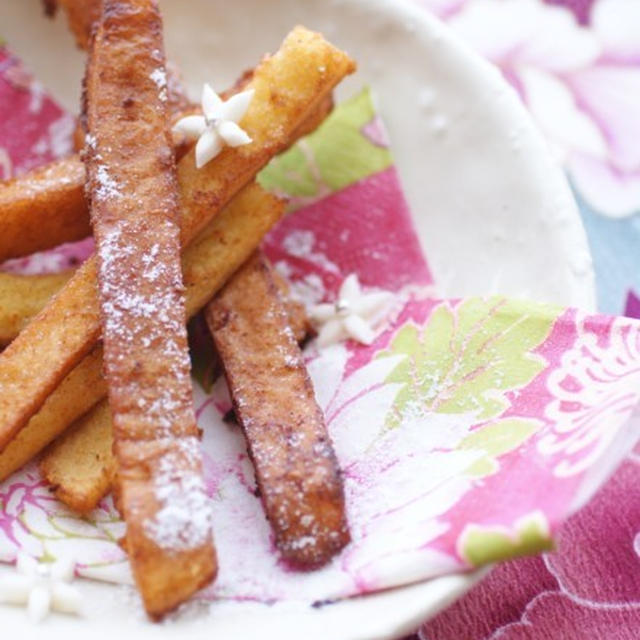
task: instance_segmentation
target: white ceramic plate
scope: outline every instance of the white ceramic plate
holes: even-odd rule
[[[447,296],[488,293],[503,293],[594,309],[595,297],[591,261],[579,215],[565,179],[518,100],[494,68],[476,56],[425,11],[399,0],[220,0],[160,0],[164,11],[168,56],[180,65],[195,97],[204,79],[222,87],[231,83],[240,70],[254,65],[263,52],[275,50],[289,28],[298,22],[320,31],[359,60],[360,71],[339,90],[339,98],[349,95],[368,82],[378,96],[380,111],[390,132],[394,154],[422,242],[441,293]],[[121,588],[89,583],[81,585],[87,596],[88,617],[84,622],[56,615],[47,622],[48,638],[121,637],[162,637],[177,633],[195,638],[251,638],[359,640],[394,638],[408,632],[470,587],[478,575],[447,577],[314,610],[231,603],[216,605],[210,615],[186,615],[175,623],[155,627],[147,623]],[[0,0],[0,30],[11,46],[64,105],[75,111],[83,63],[61,19],[54,26],[37,14],[36,1]],[[25,622],[23,610],[1,609],[1,620],[21,629],[20,638],[37,632]]]

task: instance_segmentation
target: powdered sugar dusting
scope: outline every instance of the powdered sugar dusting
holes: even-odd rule
[[[182,439],[176,450],[164,456],[155,474],[155,488],[156,496],[161,505],[155,516],[144,523],[145,532],[161,548],[178,551],[194,548],[203,544],[210,538],[212,526],[212,508],[211,501],[207,495],[201,474],[196,471],[200,455],[198,439],[193,437]]]
[[[102,199],[117,198],[121,197],[121,191],[116,181],[110,175],[105,165],[98,165],[96,172],[96,178],[99,186],[96,195]]]
[[[162,259],[160,244],[153,244],[149,250],[138,256],[138,248],[122,243],[121,238],[133,232],[121,224],[103,233],[98,250],[101,265],[103,298],[103,322],[107,339],[115,338],[129,350],[153,348],[159,349],[170,364],[168,373],[171,378],[189,379],[190,363],[186,349],[181,348],[178,338],[185,331],[180,316],[174,312],[181,303],[180,299],[183,289],[179,270],[171,267]],[[153,421],[156,431],[160,428],[168,431],[158,433],[159,437],[169,436],[171,427],[181,418],[184,404],[172,384],[157,384],[152,397],[139,396],[138,405],[147,420]],[[132,291],[128,282],[130,275],[120,267],[133,257],[142,264],[136,271],[145,282],[145,287]],[[160,235],[165,236],[173,231],[167,228],[160,230]],[[138,318],[141,322],[129,322],[130,318]],[[120,361],[125,359],[125,352],[121,351]],[[173,226],[168,220],[164,225]],[[144,322],[151,318],[154,322]]]
[[[93,193],[93,197],[101,200],[118,199],[122,197],[122,193],[120,187],[116,181],[111,175],[107,167],[102,161],[103,160],[101,154],[97,152],[97,142],[95,136],[88,134],[85,137],[85,144],[88,151],[93,154],[96,161],[96,166],[93,175],[94,180],[96,184]]]
[[[316,273],[308,273],[300,278],[295,278],[293,270],[287,261],[280,260],[274,264],[275,271],[283,278],[288,281],[289,287],[289,293],[292,299],[303,304],[307,307],[317,303],[325,299],[327,292],[323,280]]]
[[[159,96],[160,100],[164,102],[168,100],[167,85],[167,78],[166,71],[161,68],[157,68],[149,76],[151,80],[155,83],[159,90]]]
[[[99,143],[94,136],[86,136],[87,151],[93,161],[92,188],[94,227],[97,243],[103,334],[105,349],[104,361],[116,430],[120,439],[153,443],[154,455],[135,464],[151,465],[151,483],[158,509],[142,523],[146,534],[161,548],[176,553],[206,544],[211,537],[211,519],[209,502],[202,477],[198,435],[191,397],[190,368],[186,334],[182,279],[179,258],[180,235],[174,200],[168,190],[142,212],[135,185],[126,184],[126,174],[116,173],[103,158],[112,155],[112,149]],[[156,84],[163,84],[164,74],[153,74]]]

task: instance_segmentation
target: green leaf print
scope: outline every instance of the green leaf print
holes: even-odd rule
[[[546,517],[541,512],[536,511],[516,521],[512,530],[502,526],[488,527],[474,524],[466,525],[458,540],[457,547],[459,555],[472,566],[476,567],[520,556],[536,554],[553,548],[549,527]]]
[[[498,416],[508,407],[507,392],[523,387],[533,380],[548,364],[543,358],[532,352],[547,338],[561,310],[548,305],[500,298],[473,298],[457,303],[442,303],[433,310],[424,327],[408,324],[398,331],[387,351],[382,352],[379,357],[403,355],[407,357],[388,375],[387,382],[403,384],[386,423],[391,427],[398,426],[407,412],[414,415],[434,412],[451,414],[471,413],[480,421],[489,420]]]
[[[296,198],[315,199],[326,196],[366,177],[389,167],[393,163],[389,149],[376,145],[362,133],[362,128],[373,120],[376,115],[369,88],[365,88],[353,98],[339,105],[318,129],[298,142],[291,149],[275,158],[259,175],[258,180],[264,188]]]
[[[494,474],[499,468],[497,458],[501,455],[516,449],[540,428],[543,424],[539,420],[516,417],[502,419],[485,425],[472,431],[458,445],[457,450],[465,450],[482,451],[486,454],[476,461],[467,469],[467,473],[476,476],[484,476]]]

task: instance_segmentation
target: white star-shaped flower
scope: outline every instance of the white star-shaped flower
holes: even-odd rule
[[[394,298],[393,294],[386,291],[374,291],[363,294],[358,278],[356,274],[350,274],[343,282],[340,288],[337,300],[333,303],[324,303],[316,305],[309,310],[310,319],[319,327],[317,342],[319,346],[325,346],[349,338],[366,345],[370,345],[377,335],[375,330],[388,313]]]
[[[224,102],[217,94],[209,84],[204,84],[201,101],[203,115],[190,115],[179,120],[173,127],[174,132],[181,133],[191,140],[198,140],[195,151],[196,161],[196,167],[201,168],[219,154],[225,144],[232,147],[236,147],[253,142],[249,136],[238,124],[246,112],[254,94],[253,89],[238,93]]]
[[[80,614],[82,602],[80,592],[70,584],[74,576],[75,562],[72,558],[61,559],[51,564],[40,563],[29,555],[21,552],[17,555],[16,568],[17,574],[9,574],[0,577],[0,602],[8,604],[21,605],[27,605],[28,615],[32,621],[38,622],[45,618],[51,610],[72,614]]]

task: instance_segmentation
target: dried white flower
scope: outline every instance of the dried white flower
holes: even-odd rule
[[[241,92],[224,101],[219,97],[209,84],[204,84],[201,100],[203,115],[190,115],[179,120],[173,127],[174,132],[182,133],[189,139],[198,140],[195,151],[197,168],[201,168],[220,153],[224,145],[235,147],[250,143],[252,140],[248,135],[238,124],[246,112],[254,94],[253,90]]]
[[[74,577],[75,561],[71,558],[60,559],[52,564],[40,563],[29,555],[21,552],[17,555],[16,568],[16,574],[8,574],[0,577],[0,602],[17,605],[26,605],[29,617],[34,622],[39,622],[45,618],[51,610],[72,614],[81,614],[82,602],[80,592],[70,584]]]
[[[372,344],[376,336],[374,329],[386,315],[394,298],[393,294],[385,291],[375,291],[363,294],[358,278],[356,274],[351,274],[342,282],[336,302],[316,305],[309,310],[309,314],[312,321],[319,326],[318,345],[325,346],[349,338],[366,345]]]

